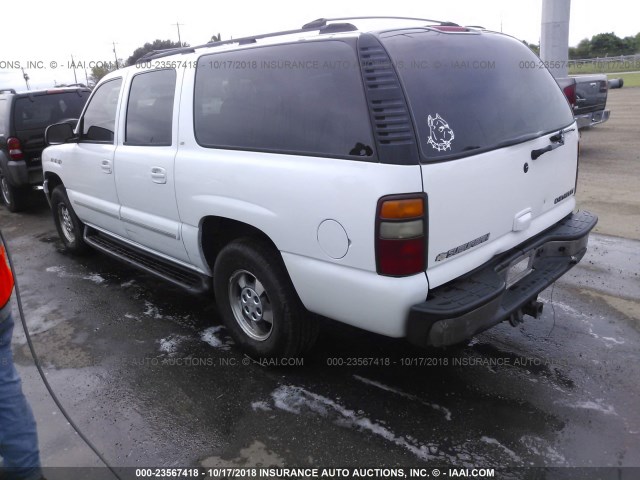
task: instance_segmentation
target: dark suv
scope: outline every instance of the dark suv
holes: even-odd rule
[[[67,122],[75,124],[90,93],[90,89],[83,87],[66,88],[32,91],[18,93],[14,90],[0,90],[0,190],[2,199],[10,211],[15,212],[24,209],[30,191],[33,186],[42,184],[42,177],[41,155],[44,148],[44,133],[47,126],[57,123]]]

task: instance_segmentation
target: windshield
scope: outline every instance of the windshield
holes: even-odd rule
[[[522,43],[506,35],[474,32],[464,33],[444,33],[426,29],[409,29],[382,33],[380,38],[390,55],[404,87],[417,131],[423,161],[437,161],[469,155],[525,141],[545,133],[563,128],[573,122],[573,117],[565,97],[551,75],[536,56]]]

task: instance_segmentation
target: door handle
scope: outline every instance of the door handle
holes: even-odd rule
[[[151,172],[151,177],[153,182],[155,183],[162,184],[166,184],[167,180],[166,174],[166,170],[164,168],[158,167],[152,167]]]
[[[102,160],[101,163],[101,168],[104,174],[111,174],[112,172],[111,161],[109,160]]]

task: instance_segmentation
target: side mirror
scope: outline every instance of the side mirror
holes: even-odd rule
[[[48,126],[45,131],[45,142],[46,146],[63,144],[75,139],[73,128],[69,123],[59,123],[52,125]]]

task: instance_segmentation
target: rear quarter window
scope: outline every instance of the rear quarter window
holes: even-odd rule
[[[338,41],[324,41],[263,47],[202,56],[198,62],[194,100],[194,122],[196,139],[201,146],[320,156],[370,159],[374,157],[372,132],[355,49],[346,43]]]
[[[435,161],[461,157],[521,142],[570,125],[574,120],[566,99],[549,72],[540,66],[539,59],[522,43],[505,35],[484,32],[444,33],[426,29],[410,29],[381,34],[381,41],[390,54],[406,93],[418,136],[422,161]]]

